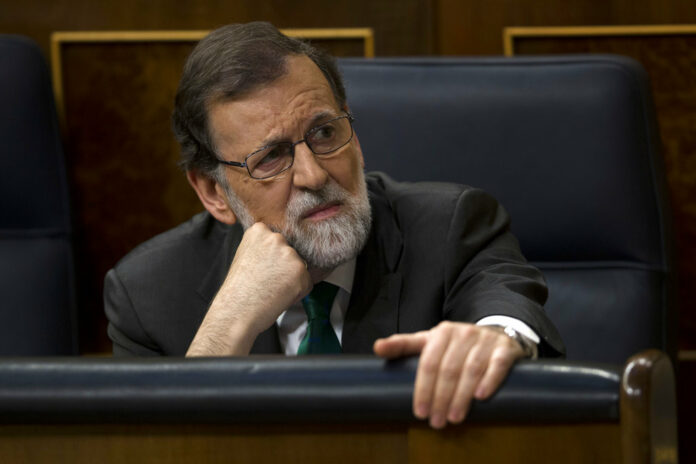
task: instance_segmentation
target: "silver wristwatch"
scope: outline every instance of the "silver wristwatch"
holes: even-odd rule
[[[519,343],[523,350],[525,358],[533,359],[537,359],[538,355],[538,347],[536,343],[528,337],[509,326],[496,325],[494,326],[501,329],[505,334]]]

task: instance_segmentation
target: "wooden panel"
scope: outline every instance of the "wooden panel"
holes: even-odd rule
[[[638,2],[633,0],[566,0],[562,1],[534,0],[501,0],[492,2],[487,0],[437,0],[435,11],[433,49],[434,53],[452,55],[497,55],[502,53],[502,32],[505,27],[528,26],[586,26],[648,24],[681,24],[696,23],[696,8],[692,0],[642,0]]]
[[[435,431],[424,425],[367,425],[281,426],[147,425],[0,425],[0,459],[4,462],[30,462],[36,464],[61,462],[118,464],[143,463],[279,463],[358,463],[400,464],[520,462],[557,464],[561,455],[568,464],[594,462],[621,463],[619,424],[557,424],[524,426],[486,425],[449,427],[444,431]]]
[[[696,26],[665,26],[651,27],[641,26],[628,28],[517,28],[507,30],[509,51],[517,55],[564,53],[613,53],[631,56],[642,63],[650,75],[662,142],[667,178],[672,200],[678,277],[678,300],[680,309],[679,326],[679,349],[696,349],[696,302],[693,298],[691,285],[696,281]]]
[[[694,446],[694,438],[696,435],[696,352],[689,352],[690,356],[683,356],[678,365],[677,377],[678,423],[679,439],[680,459],[682,463],[696,463],[696,446]]]
[[[172,133],[170,121],[174,98],[183,61],[193,48],[193,43],[156,43],[68,44],[63,47],[63,72],[65,112],[64,133],[66,160],[73,205],[81,346],[83,352],[110,351],[102,300],[103,281],[106,271],[137,244],[187,219],[194,213],[203,209],[176,163],[179,155],[178,145]]]
[[[634,463],[644,463],[673,464],[677,462],[677,432],[676,395],[672,363],[664,353],[657,350],[647,350],[631,357],[625,366],[621,384],[620,413],[622,428],[622,445],[624,461]]]
[[[349,464],[368,462],[400,464],[406,462],[407,442],[406,427],[393,425],[339,426],[221,426],[199,425],[49,425],[28,425],[24,426],[0,426],[0,461],[8,463],[52,464],[57,463],[85,464],[180,463],[242,463],[271,464],[282,463],[293,464],[324,463]]]
[[[187,43],[194,44],[205,37],[211,31],[188,31],[91,31],[55,32],[51,34],[51,64],[54,94],[58,113],[63,125],[65,124],[65,114],[63,106],[63,49],[67,45],[125,43]],[[296,37],[308,40],[316,46],[325,50],[329,50],[336,56],[358,56],[371,58],[375,56],[374,45],[374,31],[370,28],[335,28],[331,29],[282,29],[281,32],[290,37]]]
[[[54,79],[66,146],[66,161],[73,201],[81,326],[89,329],[80,331],[82,352],[109,351],[111,347],[106,335],[106,322],[102,308],[102,286],[105,273],[123,256],[141,242],[182,222],[203,209],[178,166],[179,148],[171,130],[173,102],[184,61],[204,32],[59,33],[54,36]],[[289,31],[290,35],[316,37],[328,50],[337,55],[348,54],[360,56],[373,53],[371,29],[354,30],[315,30]]]
[[[433,0],[372,0],[368,2],[357,2],[353,0],[332,0],[329,4],[324,0],[277,0],[269,1],[247,0],[200,0],[193,2],[178,2],[174,0],[33,0],[29,2],[2,2],[0,9],[0,32],[22,34],[35,38],[48,56],[50,33],[61,30],[92,31],[134,30],[208,30],[230,23],[266,20],[281,28],[321,28],[370,27],[375,30],[375,45],[377,55],[414,55],[431,53]]]
[[[622,462],[620,430],[618,424],[549,424],[547,425],[528,425],[523,427],[508,425],[484,425],[452,427],[440,432],[425,428],[414,428],[409,431],[409,462],[426,464],[463,462],[470,463],[559,463],[569,464],[600,463],[617,463]]]

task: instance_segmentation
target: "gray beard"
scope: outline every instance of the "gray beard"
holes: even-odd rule
[[[334,180],[330,178],[328,183],[318,191],[298,191],[291,197],[286,209],[285,226],[281,228],[271,224],[267,224],[271,230],[281,233],[288,243],[310,267],[329,270],[357,256],[366,243],[371,228],[371,213],[364,173],[359,171],[357,195],[352,195]],[[256,222],[245,205],[225,182],[223,185],[230,205],[245,231]],[[306,212],[315,207],[331,202],[341,202],[340,212],[332,217],[315,223],[301,219]]]

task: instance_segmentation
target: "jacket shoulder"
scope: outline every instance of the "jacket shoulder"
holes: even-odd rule
[[[114,266],[114,270],[126,284],[141,286],[153,281],[161,282],[165,279],[190,278],[191,274],[205,273],[210,263],[217,261],[218,254],[232,242],[239,242],[243,233],[240,225],[229,226],[216,221],[208,212],[203,212],[174,228],[160,234],[139,245],[126,255]]]
[[[441,182],[397,182],[382,172],[373,172],[366,175],[369,192],[374,201],[382,200],[388,204],[398,222],[402,226],[412,225],[413,223],[448,224],[457,209],[476,209],[481,208],[493,210],[498,209],[499,205],[494,198],[482,190],[467,185]]]

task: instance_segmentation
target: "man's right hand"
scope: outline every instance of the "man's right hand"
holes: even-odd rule
[[[220,288],[187,352],[187,356],[206,356],[247,355],[257,335],[271,326],[283,311],[309,293],[312,287],[312,279],[305,263],[293,248],[289,246],[281,234],[273,232],[263,223],[256,223],[246,231],[238,248],[225,280]]]

